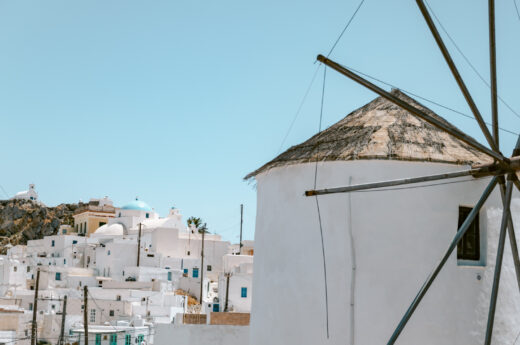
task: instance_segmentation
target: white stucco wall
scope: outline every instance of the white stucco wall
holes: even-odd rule
[[[431,187],[319,196],[327,268],[329,337],[327,341],[324,276],[319,224],[315,197],[303,197],[304,191],[313,188],[315,164],[304,164],[274,169],[257,176],[258,207],[255,237],[254,288],[251,328],[251,345],[349,344],[353,332],[354,344],[385,344],[413,298],[451,241],[457,229],[459,205],[475,205],[490,179]],[[494,265],[497,236],[500,219],[499,194],[496,190],[480,214],[481,234],[487,243],[487,263],[485,267],[458,266],[455,252],[449,260],[403,332],[398,343],[412,345],[446,344],[465,345],[483,343]],[[393,161],[349,161],[319,163],[317,188],[336,187],[362,183],[460,170],[465,167],[440,164]],[[519,303],[519,298],[509,246],[507,242],[494,333],[495,344],[513,344],[520,323]],[[351,319],[351,280],[352,270],[350,230],[353,234],[357,266],[354,287],[354,311]],[[520,228],[520,204],[515,200],[513,210],[516,228]]]
[[[249,326],[206,325],[182,325],[178,326],[170,324],[157,324],[155,332],[154,345],[170,345],[174,339],[175,345],[249,345]]]
[[[253,273],[235,273],[229,277],[228,311],[235,312],[243,312],[247,313],[251,312],[251,304],[253,293],[252,285],[253,279]],[[224,274],[220,274],[218,285],[218,296],[221,310],[224,310],[225,305],[226,293],[227,279]],[[246,288],[246,297],[242,297],[242,288]]]

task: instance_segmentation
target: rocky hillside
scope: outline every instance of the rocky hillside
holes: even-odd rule
[[[26,244],[28,240],[39,239],[49,235],[56,234],[61,224],[73,224],[73,220],[72,216],[74,212],[79,206],[78,204],[61,204],[55,207],[50,207],[42,206],[30,200],[0,200],[0,236],[4,236],[9,237],[12,245],[22,244]],[[4,245],[7,245],[7,240],[0,237],[0,253],[4,255],[5,251]]]

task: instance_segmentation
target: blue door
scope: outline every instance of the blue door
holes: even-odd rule
[[[213,306],[213,312],[219,312],[219,305],[218,303],[214,303]]]

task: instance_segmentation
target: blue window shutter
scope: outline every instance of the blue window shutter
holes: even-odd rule
[[[193,278],[198,278],[198,272],[199,274],[198,269],[198,268],[193,268]]]
[[[247,298],[247,287],[242,287],[241,290],[241,297],[243,298]]]

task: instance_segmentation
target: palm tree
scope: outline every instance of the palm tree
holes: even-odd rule
[[[198,217],[192,217],[194,216],[187,218],[187,222],[188,226],[193,225],[198,231],[200,233],[204,232],[205,233],[209,233],[206,223],[203,223],[202,219]]]

